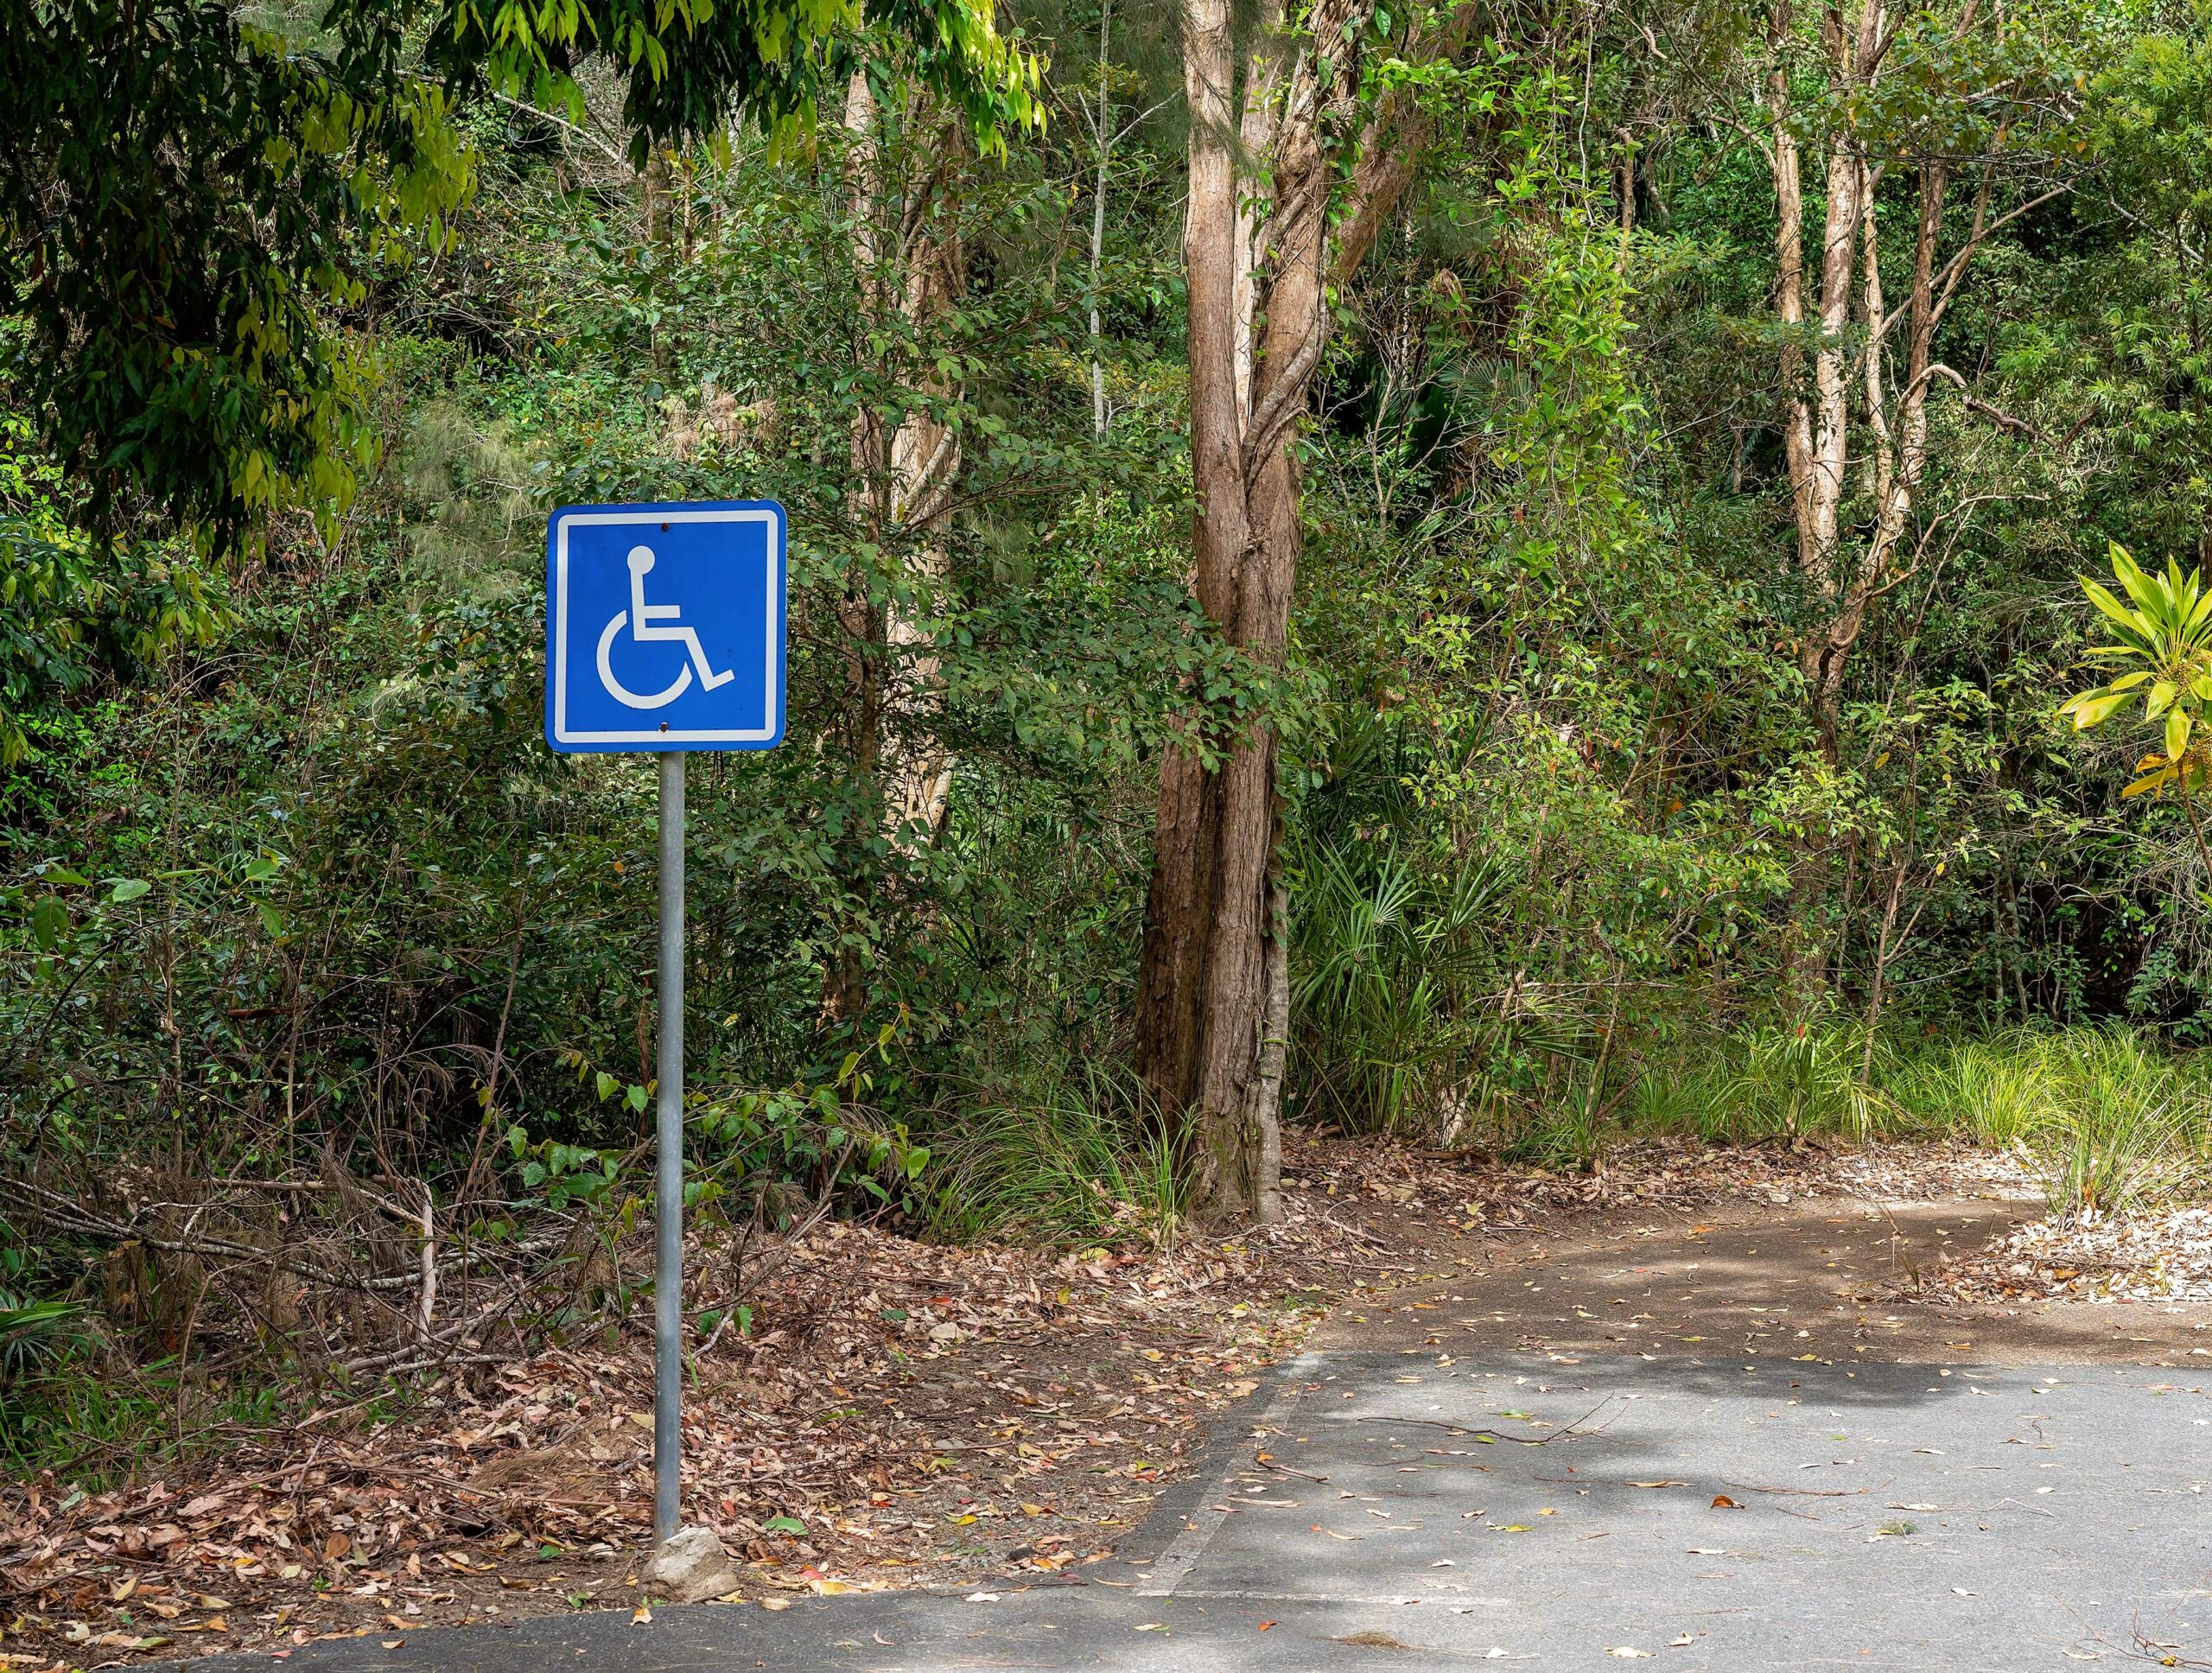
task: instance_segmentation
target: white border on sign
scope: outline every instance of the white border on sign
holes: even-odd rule
[[[650,744],[665,749],[687,744],[754,742],[773,739],[779,730],[783,645],[776,627],[780,594],[779,512],[765,507],[569,512],[556,518],[553,651],[553,716],[555,741],[565,744]],[[768,524],[766,610],[767,646],[765,725],[758,728],[710,730],[664,730],[658,727],[635,731],[570,731],[566,721],[569,633],[569,533],[571,525],[644,526],[679,523],[749,523]]]

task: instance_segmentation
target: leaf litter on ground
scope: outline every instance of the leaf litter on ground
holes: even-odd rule
[[[1437,1235],[1512,1237],[1558,1209],[1700,1204],[1826,1191],[1935,1198],[1986,1180],[1986,1155],[1941,1145],[1854,1152],[1716,1149],[1662,1140],[1619,1146],[1590,1174],[1516,1169],[1392,1142],[1291,1135],[1286,1145],[1285,1223],[1222,1236],[1141,1237],[1071,1250],[923,1244],[874,1225],[828,1223],[796,1237],[749,1303],[751,1333],[722,1333],[685,1390],[685,1522],[712,1526],[753,1574],[761,1606],[785,1607],[791,1595],[1008,1577],[1035,1585],[1103,1558],[1190,1459],[1200,1423],[1255,1389],[1338,1297],[1417,1276]],[[0,1657],[10,1670],[83,1666],[88,1647],[114,1663],[603,1606],[648,1607],[636,1570],[651,1537],[652,1338],[642,1313],[596,1338],[423,1374],[377,1416],[364,1399],[262,1427],[227,1424],[155,1477],[90,1496],[50,1474],[0,1488]]]

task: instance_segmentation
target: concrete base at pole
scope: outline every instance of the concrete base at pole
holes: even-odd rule
[[[660,1545],[640,1573],[641,1589],[650,1597],[677,1602],[696,1602],[722,1596],[740,1589],[745,1579],[741,1569],[725,1550],[714,1530],[702,1527],[683,1528]]]

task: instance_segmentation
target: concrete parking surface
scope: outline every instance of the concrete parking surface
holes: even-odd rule
[[[694,1669],[1325,1669],[1516,1661],[1568,1670],[1647,1658],[1675,1669],[1814,1668],[1986,1670],[2212,1663],[2212,1401],[2170,1371],[2112,1366],[2055,1369],[1551,1357],[1351,1350],[1305,1356],[1260,1393],[1198,1478],[1162,1506],[1122,1562],[1088,1571],[1084,1583],[955,1597],[890,1593],[804,1600],[779,1613],[738,1605],[660,1610],[643,1626],[620,1612],[415,1636],[392,1650],[373,1638],[301,1648],[287,1658],[295,1667],[499,1673],[573,1665],[669,1673]]]

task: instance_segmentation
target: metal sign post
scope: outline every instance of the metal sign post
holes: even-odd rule
[[[682,1369],[684,920],[685,917],[685,754],[673,750],[659,754],[659,904],[655,1309],[654,1536],[657,1545],[667,1542],[680,1528],[681,1447],[679,1404]]]
[[[649,752],[658,756],[659,786],[655,1341],[655,1543],[665,1546],[681,1527],[680,1394],[683,1364],[683,1065],[685,757],[687,751],[772,749],[783,737],[785,618],[785,513],[773,501],[565,506],[548,522],[545,739],[559,753]]]

